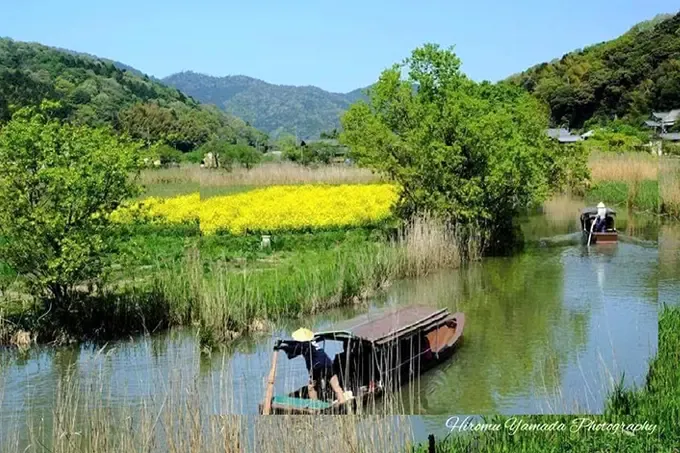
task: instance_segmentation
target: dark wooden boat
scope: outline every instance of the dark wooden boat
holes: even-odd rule
[[[615,221],[616,211],[610,208],[606,208],[605,223],[605,229],[601,232],[593,231],[594,223],[598,214],[598,207],[589,207],[582,210],[580,218],[582,233],[582,240],[585,245],[602,244],[613,244],[618,242],[618,233],[615,226]]]
[[[336,326],[331,330],[314,334],[314,341],[321,343],[333,341],[342,344],[342,351],[335,356],[333,367],[343,389],[352,392],[353,398],[342,404],[333,401],[334,397],[330,388],[322,390],[317,400],[310,399],[306,385],[286,395],[273,396],[276,365],[276,351],[274,358],[264,402],[260,406],[260,414],[338,414],[356,411],[358,406],[367,406],[389,389],[395,389],[427,370],[449,358],[462,337],[465,320],[464,313],[451,313],[446,309],[436,309],[420,306],[412,306],[376,314],[368,314],[350,320]]]

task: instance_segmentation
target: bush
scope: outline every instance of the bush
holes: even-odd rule
[[[237,162],[247,169],[250,169],[259,163],[262,159],[262,155],[258,150],[248,145],[240,144],[226,146],[226,155],[229,156],[232,161]]]
[[[123,201],[136,195],[139,189],[129,174],[138,170],[139,147],[135,144],[121,141],[108,130],[64,125],[31,110],[20,110],[0,133],[0,236],[5,239],[0,246],[0,262],[4,262],[28,281],[34,294],[39,297],[49,295],[57,307],[74,294],[75,287],[101,277],[108,259],[118,246],[110,215]]]

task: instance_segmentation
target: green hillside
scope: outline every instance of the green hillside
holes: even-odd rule
[[[658,16],[654,19],[637,25],[618,38],[566,54],[561,59],[535,66],[522,73],[512,76],[508,80],[525,88],[550,105],[552,121],[557,125],[567,125],[578,128],[586,123],[610,120],[616,116],[636,122],[648,117],[651,110],[668,110],[680,107],[680,14]]]
[[[243,121],[213,107],[203,106],[174,88],[162,84],[136,71],[126,70],[122,64],[70,51],[66,51],[32,43],[17,42],[9,39],[0,39],[0,124],[9,120],[14,111],[27,106],[37,106],[45,100],[57,101],[62,105],[57,114],[69,122],[97,127],[109,125],[150,143],[161,141],[184,151],[192,150],[217,134],[225,137],[234,142],[240,139],[252,142],[263,141],[263,134],[248,125]]]
[[[214,77],[192,72],[183,72],[166,77],[163,81],[202,102],[208,104],[213,104],[249,122],[260,129],[276,135],[285,132],[296,134],[303,138],[316,137],[323,131],[338,128],[340,115],[354,102],[364,96],[361,89],[345,94],[333,93],[311,86],[295,86],[273,85],[257,79],[241,76]]]

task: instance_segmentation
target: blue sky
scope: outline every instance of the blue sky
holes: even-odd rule
[[[475,80],[498,80],[535,64],[558,57],[571,50],[616,37],[636,23],[661,13],[678,11],[678,0],[583,0],[561,1],[537,0],[453,1],[349,0],[329,2],[320,0],[181,1],[131,0],[102,1],[68,0],[4,0],[0,10],[0,36],[67,48],[117,60],[157,77],[163,77],[182,70],[191,70],[217,76],[243,74],[279,84],[314,85],[331,91],[344,92],[374,83],[381,70],[406,57],[412,49],[426,42],[435,42],[445,46],[455,45],[465,72]]]

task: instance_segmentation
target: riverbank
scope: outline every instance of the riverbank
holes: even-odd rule
[[[592,185],[587,191],[585,195],[586,200],[592,203],[604,202],[609,205],[636,211],[656,214],[660,213],[660,198],[659,169],[660,165],[665,165],[675,160],[641,153],[626,153],[622,154],[602,153],[593,153],[590,158],[589,163],[591,170]]]
[[[460,235],[427,218],[417,218],[398,234],[387,224],[356,228],[323,230],[312,233],[283,232],[272,236],[268,247],[262,247],[260,235],[201,235],[196,225],[141,225],[133,228],[113,262],[112,271],[104,288],[73,300],[67,309],[49,314],[42,303],[26,296],[20,278],[7,285],[0,324],[0,342],[27,346],[32,342],[54,342],[58,344],[84,340],[102,341],[139,333],[152,333],[172,326],[187,325],[199,326],[201,342],[208,349],[246,334],[267,330],[270,324],[282,318],[294,318],[340,306],[360,304],[398,278],[421,276],[437,269],[460,266],[466,258],[478,259],[475,243],[462,243]],[[28,333],[31,340],[27,342],[22,332]]]
[[[680,443],[680,431],[676,428],[680,422],[680,369],[676,366],[680,359],[680,307],[664,307],[659,317],[659,347],[657,355],[651,363],[644,388],[627,390],[617,386],[611,395],[602,415],[584,417],[578,416],[549,416],[495,417],[485,419],[483,423],[500,427],[496,430],[476,431],[467,424],[467,429],[456,429],[444,440],[435,441],[436,452],[443,453],[460,451],[477,452],[497,452],[594,451],[624,451],[628,452],[673,451]],[[427,444],[408,451],[421,453],[429,452]],[[633,425],[649,427],[644,430],[633,432]],[[628,427],[628,432],[622,432],[620,426]],[[462,422],[456,426],[463,426]]]

